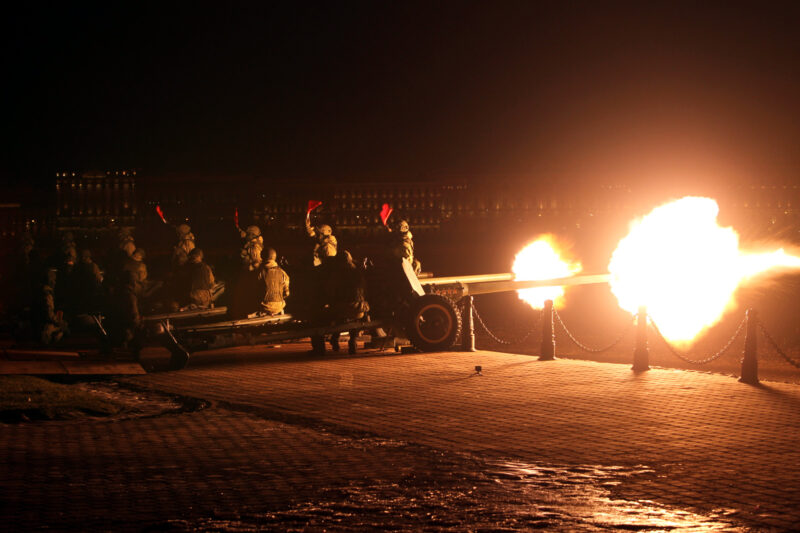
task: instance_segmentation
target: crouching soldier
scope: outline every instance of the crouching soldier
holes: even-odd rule
[[[269,248],[265,250],[265,261],[259,273],[258,278],[264,285],[264,297],[261,303],[261,313],[269,315],[278,315],[283,314],[286,303],[285,300],[289,295],[289,277],[285,271],[276,263],[277,255],[275,249]]]

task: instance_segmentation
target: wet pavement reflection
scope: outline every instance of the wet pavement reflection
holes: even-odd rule
[[[397,482],[368,480],[322,489],[317,497],[265,512],[208,518],[194,521],[176,520],[161,525],[173,531],[250,531],[269,529],[292,531],[409,531],[470,531],[493,532],[541,529],[551,531],[683,531],[694,532],[747,530],[732,521],[723,509],[708,515],[670,508],[649,500],[631,501],[613,498],[612,489],[630,477],[654,472],[645,465],[631,467],[590,465],[561,467],[480,458],[430,451],[438,456],[432,463],[424,460],[427,471],[420,471],[412,465],[397,465],[410,471]],[[375,439],[357,439],[352,445],[363,446],[366,454],[372,446],[404,448],[418,448],[405,443]]]

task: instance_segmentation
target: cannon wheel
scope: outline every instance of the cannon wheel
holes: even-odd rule
[[[460,334],[461,326],[461,316],[455,304],[448,298],[435,294],[426,294],[414,300],[410,308],[410,322],[407,327],[408,338],[417,349],[424,351],[444,351],[451,348]]]

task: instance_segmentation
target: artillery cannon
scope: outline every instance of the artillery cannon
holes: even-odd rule
[[[267,344],[343,332],[367,330],[371,332],[371,346],[387,347],[408,344],[421,351],[428,352],[450,350],[461,335],[462,320],[459,302],[464,296],[547,286],[603,283],[608,281],[609,275],[578,276],[537,281],[515,281],[512,274],[502,274],[418,279],[410,263],[404,259],[365,270],[367,298],[370,304],[369,316],[362,320],[319,323],[302,313],[255,317],[236,320],[219,320],[225,313],[221,310],[195,311],[193,315],[178,313],[146,317],[150,332],[172,353],[171,367],[182,368],[187,362],[192,352],[241,345]]]

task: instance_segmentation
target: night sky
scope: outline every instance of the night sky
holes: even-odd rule
[[[453,177],[529,176],[539,180],[680,180],[788,182],[800,177],[800,3],[750,2],[376,2],[356,2],[160,3],[108,3],[106,7],[79,7],[70,3],[30,8],[3,16],[4,95],[6,135],[1,173],[4,182],[50,180],[56,171],[135,168],[152,173],[251,173],[271,179],[430,179]]]

